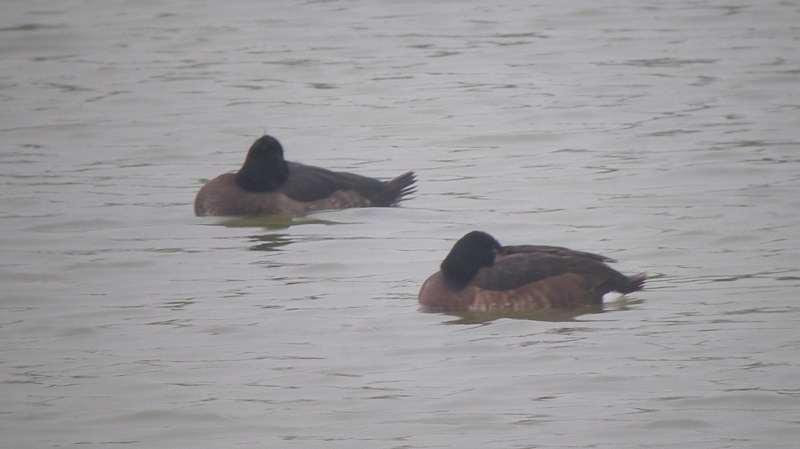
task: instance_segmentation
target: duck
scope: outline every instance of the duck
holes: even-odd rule
[[[237,216],[271,214],[293,214],[332,209],[341,209],[357,207],[387,207],[396,205],[415,190],[416,177],[413,171],[406,172],[393,179],[385,181],[351,173],[333,171],[323,168],[285,160],[283,148],[278,139],[265,134],[252,144],[241,168],[235,173],[226,173],[213,178],[202,186],[195,197],[194,208],[196,216]]]
[[[478,312],[505,311],[523,312],[546,308],[572,308],[602,304],[604,294],[611,292],[626,294],[642,290],[648,275],[644,273],[627,276],[606,265],[615,260],[601,255],[555,246],[527,245],[503,246],[490,234],[480,231],[471,231],[457,241],[440,266],[440,270],[429,277],[421,287],[418,299],[422,310],[430,312],[455,312],[474,311]]]

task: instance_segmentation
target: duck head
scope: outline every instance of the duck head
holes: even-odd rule
[[[472,231],[461,238],[453,247],[441,264],[440,268],[445,278],[457,287],[462,288],[468,284],[481,268],[493,266],[496,255],[502,248],[499,242],[489,234],[479,231]]]
[[[249,149],[245,162],[236,175],[236,181],[238,185],[246,190],[257,192],[266,192],[274,190],[287,180],[289,173],[288,167],[283,155],[283,149],[278,140],[268,135],[264,135],[255,141]]]

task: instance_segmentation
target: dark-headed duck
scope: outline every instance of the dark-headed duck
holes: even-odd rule
[[[419,301],[424,311],[522,311],[550,307],[577,307],[602,303],[604,294],[615,291],[624,294],[637,291],[643,288],[647,275],[642,273],[627,277],[605,264],[614,260],[600,255],[560,247],[531,245],[501,246],[495,238],[484,232],[474,231],[467,234],[457,242],[440,266],[440,270],[428,278],[422,286],[419,295]]]
[[[330,209],[340,209],[356,207],[385,207],[395,205],[414,190],[415,176],[413,172],[407,172],[387,182],[355,174],[331,171],[323,168],[285,161],[281,144],[273,137],[265,135],[255,141],[249,150],[243,166],[237,173],[222,174],[206,183],[197,194],[194,205],[196,216],[221,216],[287,213],[299,213]]]

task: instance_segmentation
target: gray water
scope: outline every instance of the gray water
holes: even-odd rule
[[[0,3],[0,285],[0,437],[4,448],[98,447],[289,448],[793,448],[800,437],[800,243],[800,1],[729,2],[354,1],[17,1]],[[649,289],[607,304],[603,313],[556,313],[525,317],[456,316],[420,313],[415,300],[419,287],[459,237],[473,229],[487,230],[505,244],[554,244],[610,255],[623,273],[650,272]],[[288,159],[383,178],[414,169],[420,178],[417,195],[397,208],[330,211],[299,217],[231,219],[193,217],[192,200],[203,181],[239,167],[251,142],[266,131],[283,141]]]

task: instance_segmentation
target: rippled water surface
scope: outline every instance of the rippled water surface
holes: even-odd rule
[[[794,447],[800,436],[800,258],[800,1],[729,2],[331,1],[324,2],[92,1],[29,2],[17,0],[0,4],[0,286],[0,429],[4,447],[559,448]],[[624,273],[650,272],[649,288],[597,310],[551,312],[522,317],[437,315],[418,312],[415,294],[458,237],[473,229],[487,230],[505,244],[537,243],[561,245],[613,256]],[[413,169],[420,179],[417,195],[397,208],[332,211],[303,216],[248,219],[196,218],[192,210],[193,195],[206,179],[238,168],[250,143],[266,131],[282,140],[288,159],[385,178]]]

